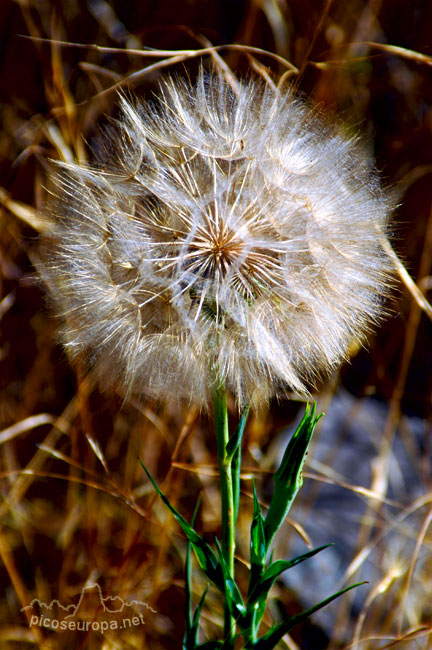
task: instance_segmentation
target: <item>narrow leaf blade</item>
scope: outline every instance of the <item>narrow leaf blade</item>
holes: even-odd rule
[[[227,456],[232,458],[235,453],[238,449],[240,447],[246,424],[249,413],[249,404],[242,411],[238,425],[236,429],[230,438],[226,446],[226,450]]]
[[[328,544],[312,550],[291,560],[278,560],[270,564],[263,573],[260,579],[256,584],[254,589],[249,598],[250,602],[265,601],[270,590],[276,581],[283,572],[312,557],[333,544]]]
[[[199,618],[206,594],[208,589],[206,589],[200,600],[199,604],[193,616],[192,615],[192,590],[191,586],[192,570],[191,554],[192,544],[188,539],[187,545],[185,565],[185,632],[183,640],[183,650],[195,650],[198,643],[198,632]],[[200,504],[200,499],[198,499],[192,516],[191,525],[194,525]]]
[[[277,579],[281,573],[295,566],[312,557],[320,552],[334,544],[330,543],[316,548],[308,552],[287,561],[283,560],[278,560],[274,562],[267,568],[262,577],[263,580],[267,580],[273,578]]]
[[[231,461],[231,471],[233,487],[234,526],[237,521],[240,496],[240,482],[241,460],[241,444],[249,412],[249,404],[243,410],[237,427],[234,433],[229,440],[226,446],[227,459]]]
[[[254,508],[253,517],[251,525],[250,542],[250,562],[252,566],[256,566],[261,568],[265,566],[266,548],[266,544],[264,528],[264,521],[257,496],[254,480],[252,484],[253,492],[253,502]]]
[[[361,582],[350,586],[336,593],[312,607],[295,616],[289,618],[280,624],[274,627],[266,634],[258,639],[251,647],[255,650],[272,650],[283,637],[286,634],[294,627],[308,618],[314,613],[345,593],[365,583]]]
[[[219,555],[219,557],[222,568],[225,585],[225,589],[224,592],[226,597],[226,601],[230,610],[231,615],[235,617],[238,621],[242,618],[245,611],[245,606],[241,594],[233,577],[230,572],[224,557],[223,552],[218,540],[215,540]]]
[[[139,460],[142,467],[147,475],[155,490],[181,527],[187,538],[191,543],[200,567],[211,581],[215,583],[219,588],[224,589],[223,582],[223,575],[219,560],[214,552],[207,542],[199,535],[187,521],[171,504],[167,498],[160,489],[143,463]]]

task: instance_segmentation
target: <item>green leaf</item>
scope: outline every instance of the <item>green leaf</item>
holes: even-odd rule
[[[199,618],[204,604],[204,603],[206,596],[208,592],[208,586],[207,586],[201,597],[197,607],[194,613],[193,620],[193,627],[194,625],[198,631]]]
[[[197,650],[218,650],[222,648],[223,648],[224,644],[222,641],[211,641],[205,642],[197,646]]]
[[[186,618],[185,634],[184,636],[182,650],[195,650],[199,647],[198,644],[199,619],[204,603],[206,596],[208,592],[208,587],[207,587],[201,597],[198,605],[194,613],[192,620]],[[190,611],[189,614],[190,617]]]
[[[219,561],[216,555],[210,546],[193,528],[171,504],[167,498],[162,492],[141,460],[139,459],[140,464],[146,473],[155,490],[162,500],[172,513],[174,517],[183,530],[193,549],[200,567],[211,581],[224,591],[224,582],[222,569]]]
[[[234,526],[237,520],[240,495],[240,483],[241,461],[241,444],[248,416],[249,412],[249,404],[243,409],[238,426],[226,445],[226,451],[228,462],[231,462],[231,472],[233,488]]]
[[[260,580],[257,583],[254,590],[250,594],[248,601],[253,602],[265,600],[271,588],[280,575],[285,571],[310,558],[332,545],[333,544],[327,544],[299,556],[288,561],[282,560],[278,560],[269,565],[262,575]]]
[[[239,423],[235,431],[230,438],[226,446],[226,453],[229,459],[231,459],[239,448],[240,447],[246,424],[249,412],[249,404],[243,410],[240,418]]]
[[[290,440],[287,446],[280,466],[273,476],[274,490],[270,506],[265,519],[264,526],[267,551],[276,533],[285,519],[296,496],[302,484],[302,470],[309,445],[316,425],[323,414],[315,415],[317,406],[313,404],[312,410],[308,404],[303,418]]]
[[[274,577],[276,579],[282,572],[299,564],[322,551],[323,550],[333,545],[332,543],[328,543],[330,544],[323,545],[301,555],[296,557],[291,560],[287,561],[282,560],[278,560],[272,563],[265,571],[262,577],[263,580],[267,580]]]
[[[195,650],[198,646],[198,638],[199,624],[199,620],[206,596],[208,592],[208,586],[207,586],[201,597],[197,607],[194,613],[191,629],[191,639],[193,642],[193,646],[191,646],[191,650]],[[188,647],[183,650],[189,650],[189,647]]]
[[[364,581],[350,586],[336,593],[312,607],[295,616],[288,618],[280,624],[273,627],[264,635],[251,644],[245,646],[245,650],[272,650],[283,637],[286,634],[294,627],[301,623],[314,613],[328,604],[343,594],[365,583]]]
[[[226,597],[227,604],[229,608],[231,615],[238,620],[242,618],[246,608],[245,607],[242,597],[235,581],[229,570],[228,566],[225,560],[222,549],[217,538],[215,540],[223,573],[225,584],[225,588],[224,592]]]
[[[198,637],[199,619],[204,602],[208,591],[208,586],[201,597],[201,598],[193,616],[191,611],[192,607],[191,570],[191,554],[192,544],[188,539],[185,564],[185,634],[183,640],[183,650],[196,650],[198,643]],[[199,498],[194,510],[191,522],[192,527],[194,525],[200,504]]]
[[[257,599],[251,599],[252,594],[256,592],[256,589],[260,582],[265,565],[266,557],[266,544],[264,528],[264,521],[255,488],[255,481],[252,482],[253,494],[253,498],[254,510],[251,524],[250,539],[250,562],[251,566],[248,590],[248,603],[254,603]]]
[[[254,509],[250,535],[251,539],[250,544],[250,562],[252,566],[264,567],[266,555],[266,544],[264,528],[264,521],[255,488],[255,481],[252,482],[253,494],[253,501]]]
[[[197,640],[193,626],[191,611],[191,592],[192,594],[191,585],[191,544],[188,539],[185,564],[185,632],[183,640],[183,650],[193,650]]]

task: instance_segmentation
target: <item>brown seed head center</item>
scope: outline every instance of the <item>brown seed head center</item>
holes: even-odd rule
[[[244,247],[243,243],[233,231],[225,227],[217,229],[201,230],[197,232],[195,237],[188,248],[196,254],[192,256],[197,260],[200,259],[203,267],[209,271],[218,269],[223,272],[228,271],[228,266],[241,257],[243,253]]]

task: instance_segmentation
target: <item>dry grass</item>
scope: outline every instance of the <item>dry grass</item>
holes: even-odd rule
[[[337,432],[338,445],[316,460],[312,452],[309,473],[298,507],[303,528],[288,526],[280,548],[289,553],[300,531],[307,540],[309,524],[320,520],[320,496],[328,483],[336,486],[331,507],[340,528],[351,525],[338,512],[339,499],[349,492],[360,503],[353,544],[339,574],[340,584],[355,582],[369,561],[371,581],[352,602],[348,594],[331,612],[331,622],[318,620],[294,632],[286,648],[426,649],[432,647],[431,511],[431,309],[427,299],[432,283],[431,154],[431,52],[432,4],[402,0],[307,1],[285,0],[137,2],[5,0],[1,6],[0,108],[3,128],[0,138],[2,289],[0,312],[2,320],[0,420],[0,472],[2,495],[0,527],[1,584],[6,585],[0,605],[0,647],[5,649],[136,648],[156,650],[182,647],[184,538],[151,491],[136,460],[139,455],[182,513],[190,518],[198,492],[202,494],[199,528],[211,540],[218,529],[217,487],[214,480],[215,452],[211,423],[192,409],[161,412],[155,404],[124,404],[115,396],[100,392],[78,366],[71,367],[56,339],[56,327],[34,272],[37,233],[49,226],[42,210],[51,158],[84,160],[98,124],[115,111],[115,88],[126,87],[142,95],[150,93],[166,69],[195,73],[202,55],[241,74],[251,68],[276,81],[287,74],[299,89],[367,135],[385,182],[398,188],[400,207],[395,216],[393,245],[404,265],[394,258],[402,278],[395,313],[370,342],[370,350],[353,350],[352,362],[322,387],[317,402],[327,411],[343,389],[351,394],[349,421],[357,423],[368,404],[380,406],[384,426],[368,423],[363,433],[373,439],[373,452],[360,460],[367,465],[364,484],[355,485],[338,455],[346,432]],[[53,632],[29,625],[20,609],[36,597],[46,602],[77,603],[82,587],[97,582],[104,594],[146,601],[157,613],[145,612],[145,624],[120,632]],[[239,559],[245,559],[252,473],[261,478],[262,497],[284,430],[296,415],[298,404],[280,403],[248,423],[239,539]],[[411,466],[417,485],[396,490],[394,452]],[[303,594],[279,585],[274,594],[288,611],[297,611]],[[211,594],[203,622],[210,635],[220,617],[217,600]],[[323,527],[322,537],[314,527],[313,546],[332,540],[332,533]],[[322,598],[327,594],[318,582],[313,588]],[[321,560],[324,575],[333,569]],[[211,48],[233,42],[237,47]],[[202,588],[197,571],[194,585]],[[413,422],[422,429],[416,437]]]

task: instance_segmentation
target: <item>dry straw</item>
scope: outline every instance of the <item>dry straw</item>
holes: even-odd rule
[[[42,271],[64,323],[64,340],[70,353],[86,358],[104,383],[114,383],[126,394],[142,394],[160,399],[185,398],[206,408],[216,383],[224,381],[240,406],[249,400],[256,404],[288,389],[303,392],[319,372],[332,370],[343,359],[353,338],[362,339],[382,310],[382,298],[387,292],[391,264],[380,243],[393,199],[381,189],[363,146],[339,125],[330,125],[286,88],[281,90],[259,79],[229,83],[220,75],[201,72],[195,84],[173,77],[162,83],[160,97],[143,103],[121,99],[121,117],[102,139],[94,165],[63,164],[57,179],[57,198],[52,207],[56,222],[42,244]]]

